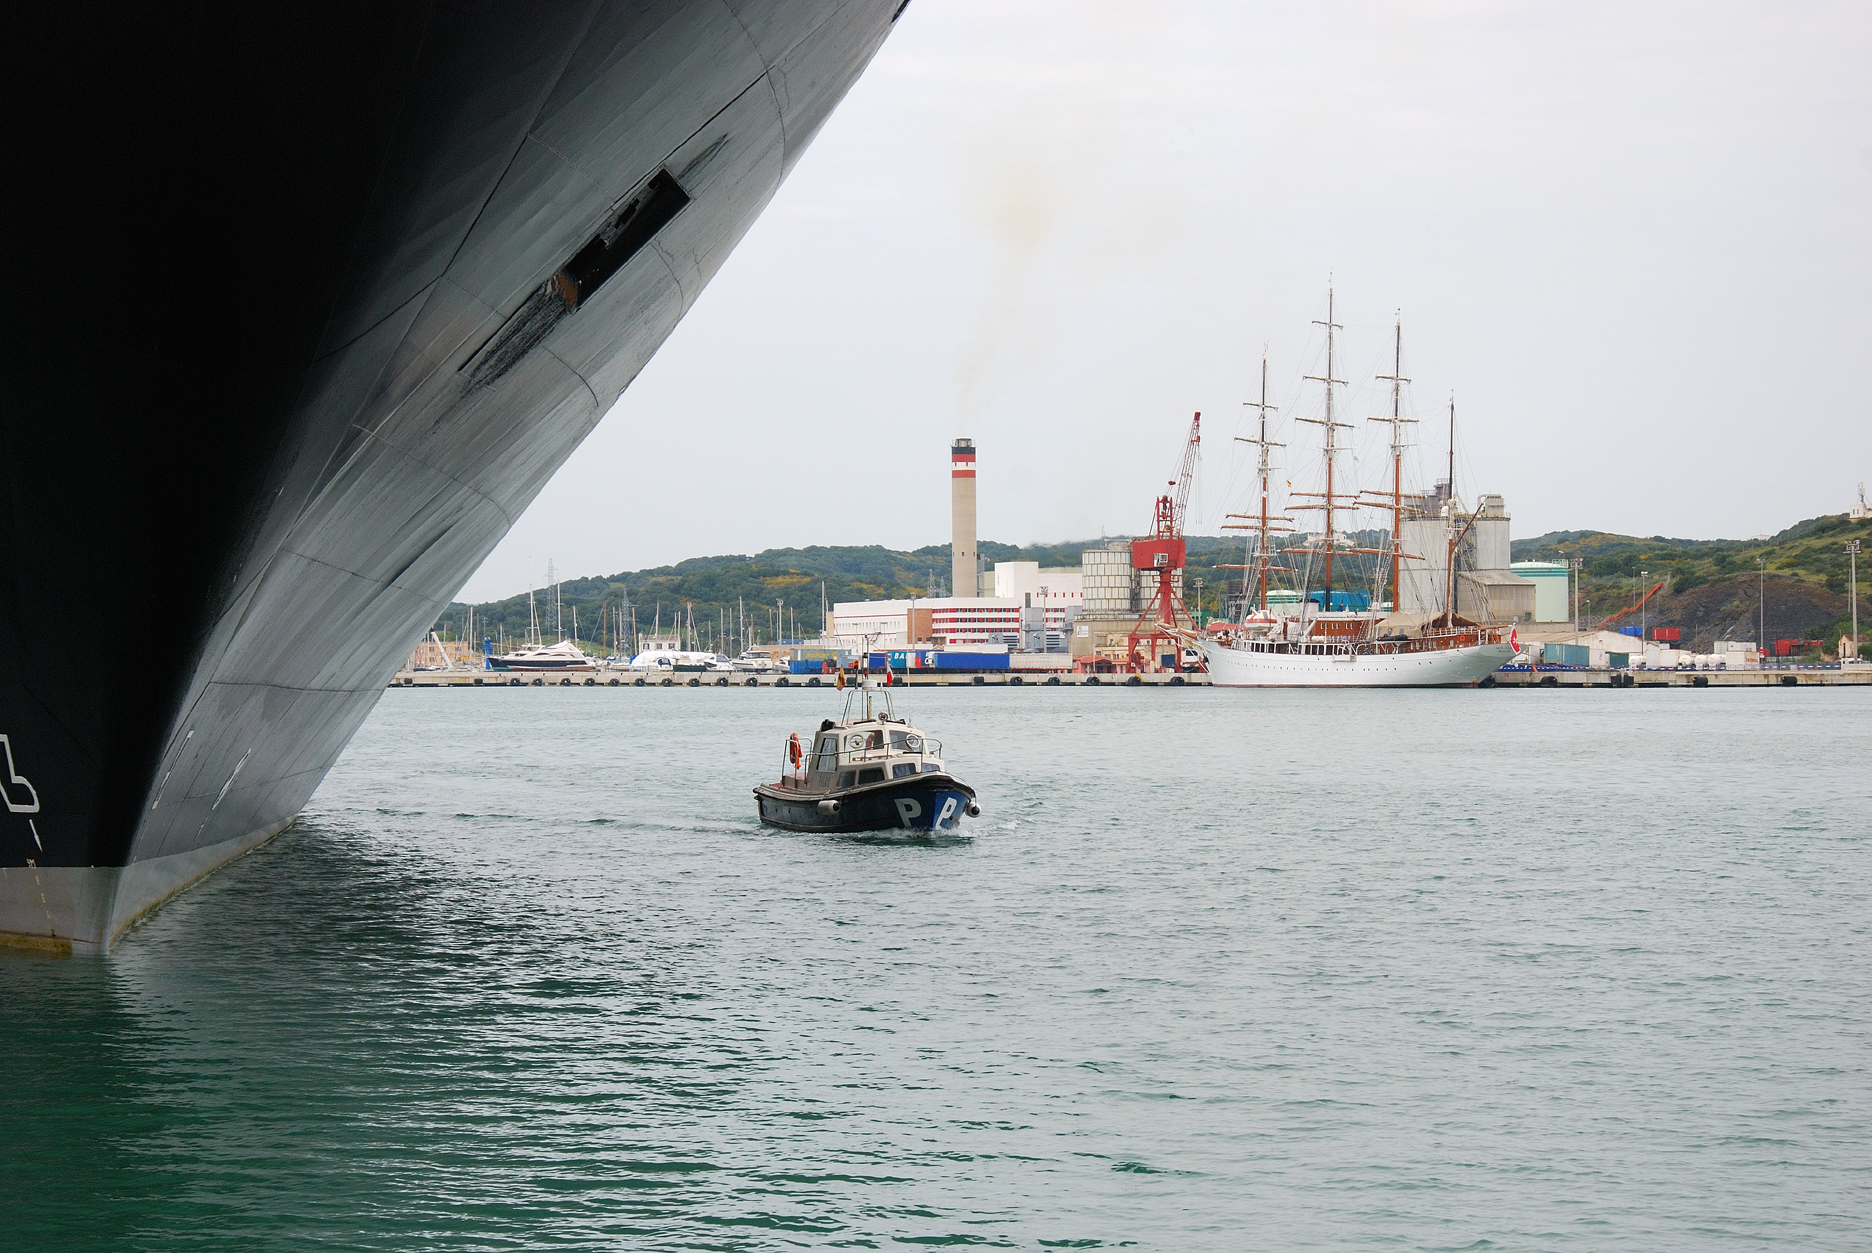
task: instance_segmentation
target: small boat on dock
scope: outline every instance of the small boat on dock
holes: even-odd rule
[[[848,692],[843,718],[823,721],[816,733],[789,736],[781,780],[754,787],[761,823],[798,831],[841,833],[893,830],[928,832],[953,831],[963,817],[980,816],[974,789],[946,771],[941,744],[895,713],[889,690],[868,677]],[[876,708],[881,691],[883,709]]]

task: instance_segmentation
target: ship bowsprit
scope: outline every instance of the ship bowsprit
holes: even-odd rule
[[[110,14],[41,5],[9,28],[7,87],[17,128],[6,220],[15,319],[5,340],[11,405],[0,460],[10,504],[0,524],[0,733],[7,747],[0,832],[0,933],[97,952],[150,905],[290,824],[434,617],[648,360],[740,239],[889,32],[902,0],[673,0],[436,10],[414,6],[257,7],[191,19],[159,7]],[[108,666],[70,657],[106,635],[123,640]]]

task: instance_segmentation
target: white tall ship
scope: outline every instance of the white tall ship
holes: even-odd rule
[[[1337,433],[1351,425],[1336,418],[1334,388],[1344,383],[1333,374],[1336,325],[1329,291],[1325,374],[1308,377],[1324,385],[1324,417],[1299,419],[1323,427],[1324,491],[1293,493],[1312,500],[1293,507],[1321,511],[1324,524],[1318,546],[1286,548],[1281,554],[1321,558],[1325,586],[1318,592],[1303,592],[1291,615],[1269,612],[1269,574],[1276,569],[1269,541],[1272,534],[1293,529],[1288,518],[1270,512],[1270,449],[1282,445],[1268,439],[1267,368],[1263,361],[1261,392],[1259,438],[1244,441],[1259,445],[1260,502],[1258,514],[1230,515],[1251,520],[1244,528],[1259,533],[1255,562],[1247,568],[1258,572],[1257,610],[1221,638],[1201,644],[1212,683],[1220,687],[1385,687],[1464,686],[1474,684],[1513,659],[1516,653],[1513,635],[1469,621],[1454,613],[1455,566],[1464,535],[1455,531],[1456,516],[1452,495],[1445,553],[1405,554],[1399,548],[1405,514],[1416,511],[1420,498],[1403,494],[1401,480],[1405,427],[1415,422],[1401,414],[1401,328],[1398,332],[1392,376],[1378,376],[1392,383],[1393,414],[1373,420],[1391,424],[1392,482],[1388,497],[1350,497],[1335,489],[1336,462],[1344,448]],[[1442,565],[1443,611],[1407,622],[1403,616],[1357,607],[1355,593],[1333,590],[1333,554],[1366,554],[1387,559],[1392,606],[1399,604],[1400,564],[1407,559]],[[1338,543],[1334,514],[1362,507],[1387,507],[1392,514],[1389,545],[1380,551]],[[1311,573],[1311,560],[1296,573]]]

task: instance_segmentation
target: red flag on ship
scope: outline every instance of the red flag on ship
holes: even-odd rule
[[[1518,641],[1518,629],[1511,627],[1511,634],[1510,641],[1511,649],[1517,654],[1521,652]]]

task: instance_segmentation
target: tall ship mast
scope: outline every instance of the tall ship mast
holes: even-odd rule
[[[1401,550],[1406,514],[1417,512],[1403,485],[1403,454],[1408,445],[1402,395],[1401,318],[1395,328],[1392,370],[1377,377],[1392,384],[1392,414],[1374,419],[1391,426],[1389,499],[1341,491],[1335,464],[1344,448],[1336,432],[1351,425],[1338,420],[1334,402],[1336,341],[1335,299],[1329,289],[1326,329],[1325,374],[1306,376],[1325,387],[1323,417],[1297,419],[1321,426],[1324,490],[1292,493],[1313,500],[1293,507],[1320,511],[1324,520],[1321,541],[1304,549],[1287,549],[1323,557],[1324,586],[1316,608],[1306,593],[1290,615],[1268,612],[1267,571],[1275,568],[1265,555],[1270,530],[1268,448],[1277,444],[1267,438],[1266,363],[1264,358],[1262,400],[1256,406],[1262,415],[1259,437],[1243,441],[1260,446],[1261,501],[1259,515],[1245,515],[1260,537],[1260,612],[1244,618],[1234,631],[1202,645],[1212,682],[1218,686],[1452,686],[1473,684],[1514,658],[1514,649],[1497,630],[1460,619],[1447,596],[1442,614],[1414,624],[1399,613],[1402,560],[1422,558]],[[1344,609],[1334,609],[1332,563],[1334,553],[1378,556],[1388,563],[1389,607],[1359,603],[1348,585]],[[1390,540],[1382,550],[1337,543],[1334,515],[1375,504],[1391,513]],[[1454,587],[1455,555],[1463,537],[1454,534],[1437,560],[1446,560],[1445,589]]]
[[[1394,363],[1390,374],[1376,376],[1381,380],[1391,382],[1392,413],[1388,416],[1371,417],[1371,421],[1389,424],[1391,432],[1390,444],[1392,481],[1388,505],[1391,515],[1389,550],[1390,577],[1389,582],[1390,603],[1394,609],[1401,604],[1399,589],[1402,554],[1401,545],[1402,525],[1406,508],[1402,486],[1402,466],[1404,450],[1409,446],[1405,438],[1404,427],[1416,424],[1416,419],[1402,416],[1402,386],[1412,380],[1401,375],[1401,315],[1394,326]]]
[[[1271,448],[1286,446],[1268,438],[1268,418],[1278,409],[1267,402],[1268,360],[1264,351],[1260,374],[1260,398],[1258,402],[1244,402],[1244,406],[1258,410],[1258,435],[1253,438],[1236,436],[1238,441],[1254,445],[1258,448],[1259,514],[1229,514],[1229,518],[1253,521],[1250,525],[1224,523],[1224,530],[1251,530],[1255,536],[1255,561],[1244,566],[1244,602],[1248,599],[1249,580],[1245,571],[1255,570],[1258,581],[1258,590],[1253,602],[1257,615],[1266,615],[1269,573],[1271,566],[1271,533],[1279,531],[1291,531],[1290,519],[1270,512],[1271,480]]]
[[[1313,324],[1323,326],[1326,331],[1325,375],[1308,375],[1306,379],[1323,384],[1324,417],[1318,418],[1301,417],[1296,420],[1322,426],[1322,456],[1324,467],[1324,492],[1295,492],[1298,496],[1318,498],[1318,503],[1292,505],[1294,509],[1321,511],[1323,518],[1323,533],[1320,548],[1308,550],[1323,557],[1323,591],[1321,609],[1330,613],[1332,606],[1333,558],[1335,547],[1335,509],[1344,495],[1335,490],[1335,466],[1342,448],[1338,441],[1338,432],[1352,425],[1336,420],[1334,387],[1346,383],[1334,376],[1335,332],[1343,328],[1334,320],[1335,294],[1329,285],[1327,318],[1322,322],[1316,319]]]
[[[201,20],[161,7],[30,6],[9,23],[9,114],[20,120],[3,213],[11,292],[24,310],[4,341],[10,417],[0,449],[0,586],[4,587],[0,657],[0,930],[50,948],[100,953],[146,909],[289,826],[440,612],[661,345],[762,211],[890,32],[904,1],[571,0],[551,6],[249,6]],[[99,577],[140,613],[130,666],[45,666],[31,640],[90,636]]]

